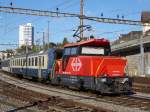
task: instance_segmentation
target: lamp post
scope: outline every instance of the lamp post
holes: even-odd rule
[[[44,50],[45,42],[45,32],[36,32],[38,33],[42,33],[42,38],[43,48]]]
[[[28,39],[26,37],[25,41],[26,49],[26,75],[27,73],[27,68],[28,56]]]
[[[140,37],[140,52],[141,58],[140,56],[141,60],[141,68],[140,66],[141,69],[140,74],[143,75],[144,75],[144,50],[143,43],[143,39],[145,35],[144,31]]]
[[[48,43],[47,41],[48,45],[48,49],[49,47],[49,20],[48,22],[48,30],[47,28],[48,32],[47,30],[47,35],[48,41],[47,39]]]

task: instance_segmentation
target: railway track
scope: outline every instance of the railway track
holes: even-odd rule
[[[149,94],[150,92],[150,77],[133,77],[133,81],[134,79],[133,84],[133,89],[138,92],[147,93]]]
[[[17,79],[13,77],[10,77],[6,75],[1,75],[4,77],[0,79],[3,80],[7,81],[5,82],[13,83],[13,85],[21,86],[21,87],[38,92],[50,95],[55,95],[55,97],[61,96],[60,97],[68,100],[71,99],[76,102],[88,105],[88,106],[91,105],[91,107],[95,107],[94,108],[102,106],[104,108],[109,107],[109,110],[116,111],[128,111],[134,112],[141,111],[146,112],[150,111],[150,99],[147,97],[135,95],[127,96],[126,95],[120,96],[106,96],[98,95],[90,93],[81,92],[68,90],[64,90],[59,88],[55,88],[50,86],[50,87],[46,85],[40,84],[36,84],[29,82],[23,80],[23,81]],[[35,90],[35,88],[38,88],[38,90]],[[81,109],[82,111],[82,108]],[[114,109],[115,108],[117,109]]]
[[[97,108],[93,106],[80,103],[76,102],[72,101],[74,100],[60,98],[59,96],[51,96],[44,94],[40,94],[42,93],[32,91],[21,87],[16,85],[20,84],[26,86],[31,86],[28,82],[27,84],[25,81],[22,82],[15,79],[11,77],[3,77],[2,81],[1,79],[0,82],[0,90],[1,90],[0,94],[4,95],[8,97],[12,97],[16,99],[18,99],[22,101],[28,102],[29,103],[25,105],[20,107],[14,107],[13,109],[6,111],[9,112],[14,112],[22,110],[36,106],[43,112],[51,111],[54,112],[112,112],[106,109],[98,108]],[[33,86],[32,84],[32,88],[33,87],[37,88],[39,86]],[[15,82],[12,84],[8,81]],[[4,80],[5,78],[5,82]],[[7,82],[6,80],[7,78]]]
[[[102,109],[95,108],[91,106],[85,105],[78,103],[76,103],[71,100],[62,99],[62,98],[54,96],[50,96],[46,95],[31,91],[28,90],[23,88],[17,87],[14,85],[1,81],[0,82],[0,87],[4,90],[0,92],[0,94],[5,94],[5,96],[10,97],[12,97],[20,100],[23,101],[30,102],[24,106],[18,107],[14,107],[13,109],[6,111],[9,112],[14,112],[18,111],[23,110],[25,109],[27,112],[27,108],[32,108],[30,107],[38,106],[39,109],[45,111],[43,110],[57,112],[103,112],[107,112],[106,110]],[[4,101],[1,103],[5,103]],[[11,105],[10,103],[9,105]]]
[[[146,93],[150,93],[150,85],[148,84],[135,83],[137,82],[133,83],[133,87],[134,91]]]

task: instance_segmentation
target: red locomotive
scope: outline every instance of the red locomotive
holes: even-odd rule
[[[68,44],[64,46],[63,55],[61,59],[57,59],[54,64],[52,72],[50,73],[50,77],[51,81],[53,84],[57,84],[76,87],[81,88],[98,91],[102,93],[123,93],[130,92],[131,90],[132,82],[130,78],[126,76],[125,70],[127,61],[125,58],[119,57],[111,56],[110,42],[108,40],[104,39],[92,39],[84,41],[73,44]]]

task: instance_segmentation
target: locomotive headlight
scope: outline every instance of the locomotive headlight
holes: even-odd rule
[[[105,78],[101,78],[101,82],[106,82],[108,80]]]

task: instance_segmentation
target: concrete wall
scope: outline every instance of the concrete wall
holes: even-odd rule
[[[141,66],[141,58],[140,54],[136,54],[138,55],[131,55],[126,57],[128,61],[127,71],[130,76],[136,76],[141,75],[140,72],[141,68],[140,70]],[[144,58],[144,75],[149,76],[150,78],[150,53],[145,53]]]

